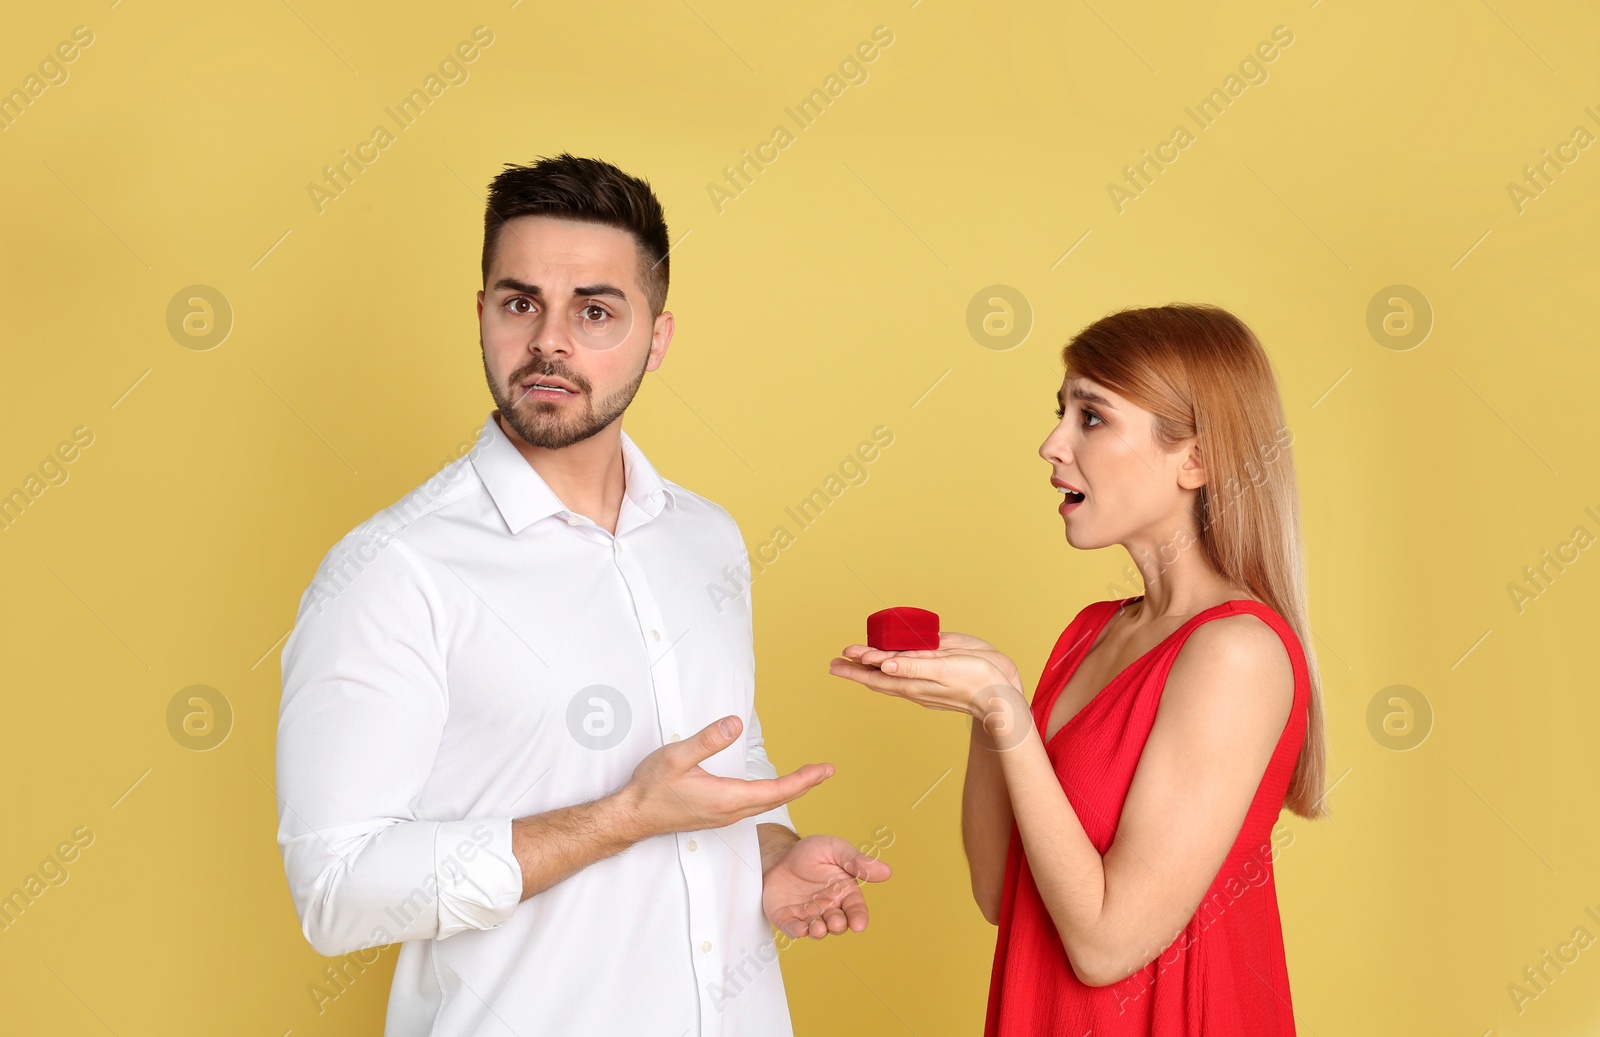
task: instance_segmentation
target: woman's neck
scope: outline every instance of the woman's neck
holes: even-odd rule
[[[1141,601],[1131,608],[1133,618],[1140,622],[1167,618],[1188,617],[1227,601],[1240,599],[1259,600],[1255,595],[1227,580],[1196,555],[1194,560],[1203,564],[1181,568],[1177,565],[1144,572],[1145,587]]]

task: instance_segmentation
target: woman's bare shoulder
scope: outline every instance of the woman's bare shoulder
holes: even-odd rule
[[[1163,699],[1176,695],[1179,705],[1242,719],[1253,718],[1249,724],[1267,732],[1281,728],[1291,709],[1294,695],[1294,669],[1289,653],[1277,630],[1256,613],[1243,612],[1210,619],[1191,631],[1178,653],[1169,672]]]

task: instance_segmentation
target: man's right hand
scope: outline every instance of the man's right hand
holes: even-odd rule
[[[698,764],[737,741],[744,727],[739,716],[728,716],[684,740],[670,743],[650,753],[638,764],[629,783],[617,793],[648,835],[723,827],[792,801],[835,773],[830,764],[807,764],[789,774],[771,779],[745,779],[714,776]]]

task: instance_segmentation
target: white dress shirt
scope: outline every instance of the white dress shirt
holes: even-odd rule
[[[756,712],[748,555],[736,523],[721,506],[661,478],[626,432],[620,438],[626,485],[615,534],[567,509],[496,424],[492,411],[472,451],[343,537],[322,561],[282,653],[283,689],[277,744],[278,839],[302,932],[321,954],[333,956],[402,941],[388,1004],[386,1036],[789,1035],[792,1030],[771,927],[763,914],[758,822],[791,823],[783,806],[724,828],[650,837],[522,901],[522,871],[512,851],[512,819],[601,798],[625,785],[642,757],[729,714],[745,717],[745,737],[701,764],[710,773],[738,778],[773,777]]]

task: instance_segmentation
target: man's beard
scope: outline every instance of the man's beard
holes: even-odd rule
[[[544,449],[561,449],[591,437],[620,417],[634,398],[645,374],[645,365],[632,382],[600,400],[596,406],[587,381],[564,371],[538,367],[525,368],[512,379],[509,387],[501,387],[489,370],[485,355],[484,368],[490,392],[503,419],[525,442]],[[584,409],[576,414],[563,414],[566,403],[531,399],[519,383],[540,376],[563,378],[582,392]]]

